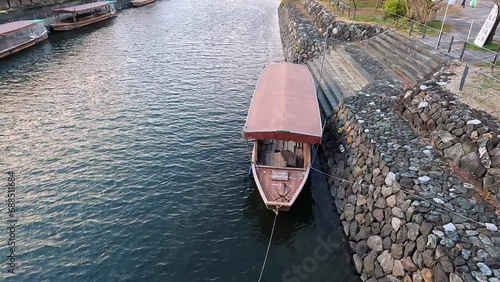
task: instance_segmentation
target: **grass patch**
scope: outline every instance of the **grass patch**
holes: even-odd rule
[[[362,16],[356,16],[355,20],[357,21],[364,22],[369,22],[373,23],[384,24],[388,22],[384,21],[383,16],[371,15],[373,16],[366,16],[360,15]]]
[[[358,14],[358,10],[356,16],[352,21],[371,23],[381,25],[387,27],[396,28],[396,24],[398,30],[403,31],[409,32],[411,23],[410,21],[403,19],[399,19],[399,22],[396,23],[396,19],[388,17],[384,19],[384,16],[371,11],[371,14],[363,13],[360,15]],[[428,25],[430,27],[425,27],[421,24],[415,23],[413,29],[413,33],[421,34],[425,33],[429,35],[438,35],[441,28],[442,21],[431,21]],[[451,31],[451,26],[446,23],[442,31],[447,32]]]
[[[360,0],[356,1],[356,8],[367,9],[375,9],[377,2],[378,1],[369,1],[371,0],[365,1],[358,1]],[[379,8],[380,8],[384,5],[379,4]],[[350,6],[354,6],[351,2],[349,5]]]
[[[469,43],[471,42],[467,43],[467,49],[471,50],[475,50],[482,51],[485,49],[487,49],[491,51],[495,51],[496,52],[500,46],[500,42],[491,42],[493,43],[483,45],[483,48],[480,47],[475,45],[474,43]]]
[[[384,11],[381,5],[375,12],[375,8],[377,1],[369,0],[356,1],[357,8],[355,12],[351,1],[345,4],[351,7],[350,16],[347,7],[343,14],[335,9],[328,0],[319,0],[325,8],[330,9],[340,20],[375,24],[396,29],[397,24],[397,30],[409,32],[411,23],[411,21],[399,18],[396,23],[396,18],[390,17],[384,17]],[[426,27],[418,23],[414,23],[413,32],[414,34],[422,35],[424,32],[429,35],[438,35],[441,28],[442,21],[435,20],[428,23]],[[452,27],[448,24],[445,24],[443,28],[443,32],[450,32]]]
[[[433,35],[438,35],[441,28],[442,22],[443,21],[434,20],[436,21],[432,21],[427,24],[428,27],[422,26],[424,25],[418,24],[414,25],[414,30],[418,31],[420,33],[426,32],[426,34]],[[445,24],[443,28],[443,32],[450,32],[451,30],[451,26],[447,24]]]
[[[500,76],[500,72],[496,72],[498,71],[491,73],[487,74],[494,78],[494,79],[484,75],[480,75],[478,76],[480,79],[480,86],[483,88],[489,89],[493,89],[496,91],[500,91],[500,82],[499,84]]]
[[[491,59],[491,63],[482,62],[472,63],[471,66],[483,68],[491,68],[492,66],[493,59]],[[500,67],[500,60],[498,61],[497,62],[495,66],[497,67]]]

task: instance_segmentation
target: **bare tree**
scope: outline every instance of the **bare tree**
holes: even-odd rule
[[[439,10],[442,5],[438,5],[444,1],[442,0],[438,0],[434,1],[430,0],[406,0],[408,1],[403,1],[406,7],[406,16],[412,19],[425,24],[433,20],[436,14],[437,10]],[[496,1],[500,1],[500,0],[496,0]]]
[[[498,9],[498,11],[496,19],[494,23],[490,34],[486,40],[485,44],[490,44],[493,42],[493,38],[500,21],[500,0],[494,0],[494,2]]]

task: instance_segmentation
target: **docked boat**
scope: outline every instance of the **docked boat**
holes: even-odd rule
[[[267,208],[276,211],[288,211],[294,203],[306,183],[309,174],[311,161],[311,145],[321,143],[322,130],[320,113],[313,79],[307,67],[303,65],[288,63],[274,63],[265,67],[261,74],[257,83],[243,131],[243,137],[248,140],[253,139],[253,148],[251,169],[259,192]]]
[[[132,0],[131,2],[132,6],[136,7],[140,7],[154,2],[157,0]]]
[[[56,16],[57,22],[51,25],[52,30],[57,31],[64,31],[76,29],[85,26],[111,18],[116,17],[116,11],[112,2],[104,1],[100,2],[95,2],[54,10],[53,11]]]
[[[2,58],[28,48],[48,38],[48,34],[47,30],[43,24],[43,21],[37,20],[31,21],[20,21],[12,22],[0,25],[0,58]]]

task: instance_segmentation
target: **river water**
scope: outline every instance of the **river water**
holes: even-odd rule
[[[249,164],[246,148],[240,134],[258,75],[267,63],[283,60],[279,32],[276,0],[219,0],[213,1],[171,0],[158,2],[142,8],[125,10],[114,20],[72,32],[52,35],[47,42],[0,62],[0,169],[2,210],[6,212],[7,170],[16,172],[16,275],[7,274],[8,231],[0,232],[2,276],[11,281],[257,281],[271,231],[274,215],[264,207],[253,182],[247,175]],[[339,220],[335,213],[326,186],[306,188],[293,210],[279,215],[262,281],[356,281]],[[1,230],[7,230],[7,215],[2,211],[0,219]]]

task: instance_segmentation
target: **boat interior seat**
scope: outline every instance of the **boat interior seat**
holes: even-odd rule
[[[279,140],[260,140],[259,142],[258,163],[262,165],[274,166],[281,167],[289,167],[302,168],[304,164],[303,155],[303,146],[304,146],[302,142],[287,141]]]

